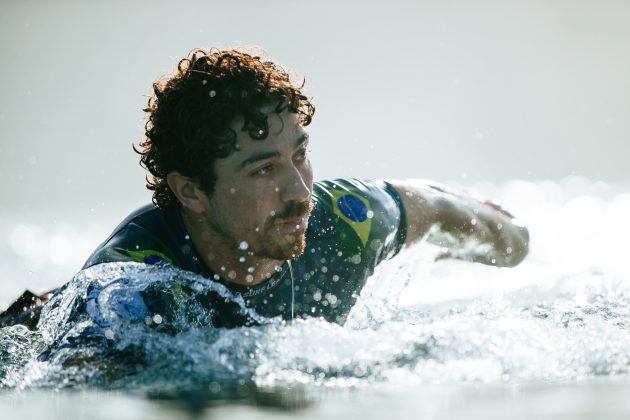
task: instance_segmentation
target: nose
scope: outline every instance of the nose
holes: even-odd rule
[[[300,172],[297,167],[292,167],[286,177],[282,187],[280,187],[280,194],[283,202],[291,202],[289,201],[304,202],[310,200],[311,190],[311,180],[309,176]]]

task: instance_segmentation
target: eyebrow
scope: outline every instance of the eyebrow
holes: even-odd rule
[[[256,162],[272,158],[277,158],[281,156],[281,153],[277,151],[272,151],[268,152],[263,152],[257,153],[253,155],[242,161],[239,165],[239,169],[241,169]],[[295,149],[296,149],[306,142],[309,138],[308,133],[303,133],[296,141]]]

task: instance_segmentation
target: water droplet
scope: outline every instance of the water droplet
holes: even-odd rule
[[[500,223],[497,224],[497,229],[500,230],[502,229],[503,225]]]
[[[232,271],[229,271],[228,276],[232,280],[236,278],[236,272],[234,270],[230,270]]]
[[[112,330],[110,329],[106,329],[104,332],[105,337],[110,340],[113,340],[114,336],[114,334]]]
[[[253,273],[254,271],[254,267],[252,266],[253,267],[248,267],[247,271],[250,273]]]
[[[513,250],[511,247],[507,247],[506,249],[506,253],[509,254],[510,254],[514,251]]]
[[[374,216],[374,212],[371,210],[370,209],[367,213],[367,217],[368,219],[372,219]]]
[[[185,240],[190,240],[190,236],[188,234],[186,235],[185,236]]]
[[[350,262],[351,262],[358,265],[359,264],[360,264],[362,259],[360,254],[356,254],[350,258]]]
[[[328,270],[327,266],[325,266],[321,267],[321,269],[322,273],[326,273]]]
[[[159,314],[155,314],[152,318],[153,322],[158,325],[162,323],[162,316]]]
[[[209,391],[214,394],[218,394],[221,390],[221,386],[219,383],[215,382],[211,382],[209,385]]]
[[[210,90],[209,95],[211,98],[215,97],[217,93],[216,92],[215,90]]]
[[[477,221],[474,217],[470,222],[473,226],[477,224]]]
[[[251,283],[254,280],[253,275],[249,274],[245,276],[245,278],[247,282]]]
[[[246,241],[242,241],[239,245],[239,249],[243,250],[247,250],[249,246],[247,242]]]
[[[274,268],[276,272],[281,272],[282,270],[283,269],[279,266],[275,266]]]
[[[339,276],[335,274],[335,275],[332,276],[333,283],[334,282],[340,281],[339,280]]]
[[[245,262],[246,258],[242,256],[239,258],[239,262],[241,263]]]
[[[270,213],[270,214],[272,217],[276,215],[276,213],[273,209]]]

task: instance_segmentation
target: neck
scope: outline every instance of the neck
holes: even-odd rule
[[[277,268],[283,265],[285,261],[257,257],[247,250],[241,250],[237,245],[227,242],[223,236],[209,225],[202,215],[195,214],[183,209],[182,216],[184,224],[200,258],[207,267],[227,281],[236,284],[250,286],[262,283],[270,278],[277,272]]]

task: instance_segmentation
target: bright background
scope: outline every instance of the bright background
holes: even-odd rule
[[[312,159],[317,178],[348,177],[422,177],[471,185],[483,181],[499,184],[521,178],[534,183],[549,180],[565,188],[567,183],[623,188],[630,180],[626,162],[630,154],[630,1],[494,1],[446,0],[424,1],[256,1],[210,2],[121,1],[93,2],[2,0],[0,7],[0,81],[0,172],[2,191],[0,214],[0,307],[27,286],[37,289],[61,284],[77,271],[90,252],[128,212],[151,199],[144,185],[144,172],[130,146],[142,139],[144,119],[143,109],[153,81],[173,68],[178,60],[194,47],[254,44],[264,47],[276,61],[306,78],[307,92],[318,110],[311,128]]]

